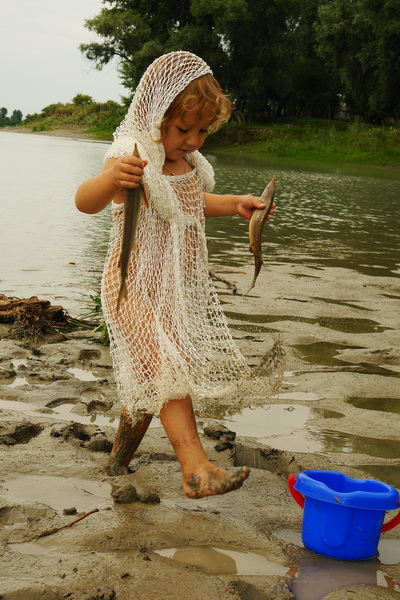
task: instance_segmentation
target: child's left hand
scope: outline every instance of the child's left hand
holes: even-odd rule
[[[265,204],[257,197],[250,195],[241,195],[237,197],[238,201],[237,208],[237,214],[242,217],[248,220],[250,219],[254,211],[254,210],[261,209],[265,208]],[[270,214],[267,219],[268,221],[274,213],[276,206],[274,201]]]

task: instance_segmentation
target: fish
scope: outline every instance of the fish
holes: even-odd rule
[[[125,194],[124,212],[123,221],[123,231],[121,249],[121,253],[118,264],[121,280],[117,304],[117,312],[119,311],[122,300],[126,298],[127,293],[126,280],[128,273],[128,267],[131,254],[134,245],[142,200],[142,185],[140,182],[137,188],[127,188]],[[133,156],[140,158],[136,142],[133,151]]]
[[[252,282],[250,287],[244,295],[247,295],[255,285],[255,284],[263,263],[261,242],[262,238],[262,233],[263,227],[273,207],[275,192],[275,182],[276,178],[274,175],[271,180],[265,188],[260,197],[263,202],[265,202],[265,208],[259,209],[255,209],[251,217],[249,224],[249,231],[250,251],[254,256],[254,273]]]

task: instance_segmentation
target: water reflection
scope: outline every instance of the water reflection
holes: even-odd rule
[[[351,349],[357,349],[361,347],[357,346],[346,346],[341,344],[337,344],[329,342],[317,342],[310,344],[294,345],[294,348],[300,351],[304,359],[312,365],[322,365],[333,368],[336,370],[344,371],[348,370],[357,371],[367,374],[385,375],[383,376],[398,378],[400,373],[378,365],[366,363],[358,362],[354,365],[345,367],[340,355],[340,350]],[[360,402],[366,402],[366,406],[358,406],[361,408],[373,408],[368,399],[360,399]],[[383,402],[384,398],[379,400]],[[386,410],[384,407],[380,410]]]
[[[331,430],[322,430],[320,431],[310,431],[310,436],[320,441],[323,445],[323,450],[327,452],[339,452],[361,454],[383,458],[400,458],[400,448],[398,440],[384,439],[375,438],[344,433]]]
[[[0,239],[0,266],[2,293],[22,297],[37,294],[52,301],[59,298],[67,310],[88,301],[89,295],[98,293],[101,271],[108,241],[110,216],[109,208],[98,215],[84,215],[76,211],[73,200],[76,188],[84,179],[99,172],[107,144],[45,136],[1,132],[2,188],[2,235]],[[277,200],[279,208],[274,218],[264,231],[270,261],[300,263],[316,268],[331,265],[351,268],[364,273],[392,275],[399,274],[399,255],[397,240],[399,228],[397,207],[400,183],[395,179],[326,173],[279,167],[264,161],[236,156],[208,155],[216,170],[217,192],[250,193],[259,194],[272,174],[277,174]],[[248,223],[238,217],[207,220],[207,229],[211,262],[226,267],[245,267],[251,272],[252,258],[248,250]],[[21,156],[24,164],[22,178],[20,168]]]
[[[167,548],[154,551],[159,555],[187,565],[193,566],[207,574],[214,575],[227,574],[234,575],[276,575],[290,577],[291,581],[290,588],[296,600],[321,600],[335,589],[360,585],[377,586],[400,591],[400,587],[395,580],[381,569],[381,562],[377,559],[367,561],[349,562],[334,560],[313,554],[303,557],[290,567],[286,567],[273,562],[258,554],[239,549],[233,550],[221,547],[205,546],[184,546],[176,548]],[[277,537],[285,540],[285,534],[291,534],[296,536],[296,545],[302,546],[300,535],[293,532],[278,532]]]
[[[178,562],[193,566],[206,573],[216,575],[222,574],[255,575],[279,575],[284,576],[287,572],[287,568],[271,561],[259,554],[242,550],[208,546],[183,546],[176,548],[171,548],[156,550],[155,552],[160,555],[171,559]]]
[[[290,586],[296,600],[321,600],[335,589],[360,585],[377,586],[400,591],[399,583],[392,577],[386,574],[382,569],[382,564],[397,564],[400,560],[400,545],[398,540],[381,540],[378,548],[379,558],[363,561],[342,561],[325,557],[309,551],[295,560],[296,564],[290,568],[287,574],[293,578]],[[281,530],[274,533],[275,537],[296,547],[304,548],[300,533],[292,530]]]
[[[0,241],[1,292],[11,296],[28,297],[34,294],[51,301],[58,300],[67,310],[98,289],[101,266],[108,240],[109,210],[89,217],[78,212],[74,204],[75,189],[82,180],[97,173],[101,167],[105,144],[58,138],[1,132],[2,146],[0,152],[3,166],[1,179],[2,187],[2,233]],[[20,170],[21,156],[24,164],[22,175]]]
[[[110,484],[86,479],[39,475],[22,475],[12,479],[3,480],[1,493],[4,498],[9,501],[28,502],[32,503],[36,502],[47,505],[59,512],[68,507],[75,506],[78,511],[86,511],[95,508],[108,506],[112,504],[110,493]]]
[[[358,465],[357,468],[366,473],[377,479],[386,483],[400,490],[400,465],[386,464],[373,464],[371,465]],[[400,548],[399,551],[399,559],[395,562],[400,562]],[[400,541],[399,544],[400,547]]]
[[[317,343],[297,345],[294,346],[302,355],[305,360],[309,363],[330,366],[335,366],[342,364],[339,357],[337,357],[337,353],[341,350],[351,348],[345,345],[328,342],[315,342]]]
[[[400,188],[400,182],[396,180],[331,173],[311,172],[293,168],[282,168],[256,159],[219,155],[212,158],[217,175],[217,191],[249,192],[258,195],[271,175],[277,175],[276,194],[278,210],[265,235],[271,261],[287,262],[289,256],[291,262],[313,265],[341,266],[372,275],[398,275],[399,264],[398,245],[399,220],[397,207]],[[208,221],[208,232],[213,239],[211,245],[212,255],[218,255],[219,262],[237,266],[246,257],[247,251],[242,242],[247,236],[246,225],[239,220]],[[221,240],[218,231],[228,232],[228,237]]]
[[[350,404],[357,408],[371,410],[400,414],[400,398],[371,398],[355,397],[347,400]]]
[[[281,315],[253,314],[237,313],[225,310],[225,314],[232,322],[232,328],[243,328],[243,326],[236,326],[234,321],[245,322],[250,321],[253,323],[272,323],[286,320],[314,324],[332,329],[336,331],[340,331],[348,333],[375,333],[384,331],[390,328],[380,326],[377,322],[369,319],[343,317],[339,318],[319,316],[314,318],[308,317],[288,315]],[[261,327],[260,330],[266,329]]]
[[[272,261],[286,262],[289,255],[292,262],[329,265],[346,267],[370,274],[398,274],[398,258],[397,239],[399,227],[397,206],[400,184],[395,180],[344,175],[340,173],[328,173],[310,172],[287,168],[283,170],[265,162],[249,159],[218,155],[213,161],[217,173],[218,191],[231,189],[239,194],[249,191],[257,195],[263,188],[267,179],[273,174],[277,175],[276,194],[278,210],[266,233],[268,241],[268,251]],[[238,221],[220,225],[219,229],[229,229],[229,240],[220,242],[218,246],[224,252],[226,260],[231,258],[238,264],[238,257],[232,257],[232,251],[240,253],[240,239],[244,225]],[[215,235],[214,223],[209,222],[210,233]]]
[[[356,564],[352,563],[336,562],[322,559],[310,564],[301,564],[291,569],[288,574],[295,578],[290,586],[296,600],[321,600],[335,589],[362,585],[373,586],[378,586],[400,591],[400,587],[396,583],[394,579],[383,572],[379,567],[379,562],[375,561],[360,562]]]

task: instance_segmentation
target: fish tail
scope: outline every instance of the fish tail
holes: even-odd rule
[[[255,268],[253,278],[251,285],[247,291],[243,296],[245,296],[252,290],[255,285],[258,276],[260,272],[261,268],[263,264],[263,259],[255,255]]]
[[[243,297],[248,295],[249,292],[254,288],[255,284],[256,278],[253,278],[253,280],[250,287],[249,288],[244,294],[242,294]]]

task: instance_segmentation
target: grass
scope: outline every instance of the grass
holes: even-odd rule
[[[337,120],[265,118],[262,122],[256,122],[243,126],[232,122],[208,138],[206,148],[220,151],[262,155],[266,158],[291,159],[296,161],[325,163],[343,165],[347,164],[382,167],[400,168],[400,127],[395,125],[389,126],[373,126],[356,120],[350,122]],[[21,123],[22,127],[29,128],[33,132],[44,132],[54,130],[69,130],[73,133],[82,133],[94,139],[111,141],[114,130],[123,118],[126,108],[112,101],[102,103],[93,103],[82,106],[71,103],[50,105],[44,109],[41,114],[30,115]]]
[[[260,154],[270,157],[309,161],[327,162],[337,164],[357,164],[369,166],[395,167],[400,168],[400,131],[398,127],[378,127],[365,124],[356,121],[349,123],[329,121],[299,120],[290,122],[272,123],[267,126],[253,126],[246,129],[247,134],[240,128],[230,125],[224,128],[209,145],[210,148],[218,148],[225,151],[253,154]]]

